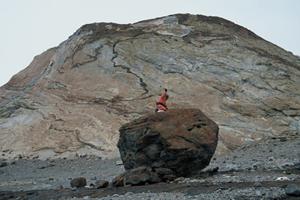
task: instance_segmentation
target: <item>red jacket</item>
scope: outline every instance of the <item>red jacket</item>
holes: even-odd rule
[[[167,92],[164,92],[159,98],[156,103],[157,109],[160,110],[168,110],[168,108],[166,104],[167,98],[166,96]]]

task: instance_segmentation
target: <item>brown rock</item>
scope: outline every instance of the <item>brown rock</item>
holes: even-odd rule
[[[157,183],[161,182],[161,180],[155,172],[154,173],[150,167],[147,167],[143,166],[133,169],[129,170],[115,178],[114,178],[112,182],[114,186],[136,185],[143,185],[147,183],[150,184]]]
[[[95,186],[94,187],[98,189],[100,188],[104,188],[108,187],[109,183],[108,181],[104,180],[98,180],[95,182]]]
[[[79,178],[75,178],[72,180],[70,182],[71,187],[85,187],[87,184],[86,178],[82,177],[77,177]]]
[[[114,178],[113,177],[112,184],[112,185],[117,187],[120,186],[124,186],[124,178],[126,174],[126,172],[125,172],[121,174]]]
[[[142,117],[122,126],[120,129],[120,135],[118,143],[118,147],[126,170],[142,166],[147,166],[157,168],[168,168],[172,170],[176,176],[189,176],[192,172],[201,170],[208,165],[216,149],[218,138],[218,127],[213,121],[208,118],[198,109],[173,109],[164,113],[152,114]]]
[[[179,182],[184,180],[186,178],[182,177],[177,177],[179,178],[174,179],[174,182]]]

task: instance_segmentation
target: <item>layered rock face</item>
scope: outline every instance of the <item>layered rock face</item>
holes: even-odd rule
[[[83,26],[57,47],[48,50],[36,57],[28,67],[16,75],[0,89],[0,149],[2,157],[27,156],[51,157],[56,153],[66,153],[71,152],[96,154],[104,156],[109,152],[117,152],[118,130],[121,125],[145,114],[154,112],[156,100],[163,91],[161,87],[168,88],[170,98],[168,104],[169,108],[198,108],[219,125],[219,141],[217,152],[225,152],[248,142],[265,136],[276,135],[288,131],[299,131],[300,105],[300,58],[264,40],[250,31],[229,21],[220,18],[185,14],[187,15],[173,15],[126,25],[107,23],[96,23]]]
[[[120,151],[120,154],[126,170],[132,169],[143,166],[155,168],[167,168],[173,171],[177,177],[191,175],[194,171],[199,171],[207,166],[215,152],[217,145],[219,128],[213,121],[208,118],[198,109],[174,109],[166,112],[148,115],[142,117],[122,126],[120,129],[120,137],[117,145]]]

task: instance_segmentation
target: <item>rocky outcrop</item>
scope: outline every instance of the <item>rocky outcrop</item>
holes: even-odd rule
[[[213,121],[208,118],[198,109],[175,109],[162,113],[152,114],[142,117],[124,125],[120,129],[120,135],[118,143],[118,146],[123,163],[126,170],[132,169],[143,166],[155,168],[167,168],[173,171],[176,176],[190,176],[193,172],[202,170],[208,165],[216,149],[218,138],[218,127]]]
[[[50,49],[35,57],[30,65],[12,78],[8,83],[0,88],[0,149],[2,157],[35,157],[44,158],[59,155],[65,156],[73,152],[79,154],[94,154],[98,156],[110,156],[109,152],[117,152],[118,130],[121,125],[143,115],[154,111],[156,100],[162,92],[161,87],[168,88],[170,98],[168,104],[169,108],[198,108],[219,125],[219,141],[217,152],[224,152],[238,147],[247,142],[267,136],[273,136],[287,132],[299,131],[300,105],[299,93],[300,83],[300,58],[264,40],[247,29],[221,18],[198,15],[178,14],[125,25],[109,23],[97,23],[84,25],[57,47]]]

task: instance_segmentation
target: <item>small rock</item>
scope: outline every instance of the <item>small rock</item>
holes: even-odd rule
[[[120,159],[119,161],[116,161],[116,165],[123,165],[123,163]]]
[[[286,162],[284,163],[283,163],[279,166],[283,167],[294,166],[294,163],[290,162]]]
[[[255,165],[256,167],[260,167],[262,164],[262,162],[257,162],[253,164],[253,168]]]
[[[210,186],[214,185],[214,184],[213,180],[212,180],[208,178],[204,180],[206,181],[204,182],[208,185],[206,186]]]
[[[85,187],[87,184],[86,178],[82,177],[77,177],[79,178],[76,178],[72,180],[71,180],[70,184],[72,188],[77,187]]]
[[[212,176],[218,173],[219,167],[214,167],[216,168],[204,170],[200,172],[200,175]]]
[[[150,184],[154,183],[158,183],[162,181],[156,173],[152,171],[152,168],[143,166],[144,167],[139,167],[125,172],[120,175],[112,180],[112,184],[115,186],[135,185],[143,185],[147,183]]]
[[[33,195],[35,193],[31,191],[28,192],[26,192],[26,195]]]
[[[95,185],[96,184],[92,183],[91,182],[90,187],[95,187]]]
[[[4,167],[8,165],[8,163],[6,162],[2,162],[0,165],[0,167]]]
[[[64,188],[62,187],[64,186],[60,185],[56,187],[56,190],[62,190]]]
[[[293,184],[288,185],[285,189],[285,193],[290,196],[300,196],[300,189],[297,185]]]
[[[97,180],[94,187],[95,188],[99,189],[100,188],[106,188],[109,184],[109,182],[105,180]]]
[[[270,156],[269,161],[273,161],[274,159],[275,158],[271,157]]]
[[[295,163],[294,165],[295,169],[300,170],[300,163]]]
[[[165,176],[161,177],[164,182],[173,181],[178,177],[175,175],[163,175]]]
[[[175,179],[174,182],[179,182],[184,180],[184,177],[179,177]]]
[[[120,186],[124,186],[124,182],[123,181],[125,177],[126,173],[126,172],[123,173],[114,178],[112,181],[113,186],[117,186],[115,187]]]
[[[274,181],[289,181],[291,180],[287,177],[279,177]]]
[[[133,192],[128,192],[124,195],[126,196],[130,196],[134,194]]]
[[[42,166],[38,166],[38,169],[45,169],[47,167],[43,165]]]
[[[155,171],[158,175],[162,177],[162,176],[167,175],[174,175],[175,174],[173,170],[166,168],[156,168]]]

